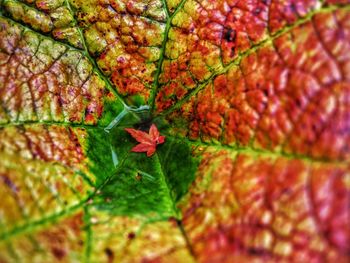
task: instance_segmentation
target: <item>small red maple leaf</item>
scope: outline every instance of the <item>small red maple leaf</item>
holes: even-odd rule
[[[138,130],[130,128],[125,128],[125,132],[126,130],[135,140],[139,142],[139,144],[134,147],[133,147],[131,151],[136,152],[147,152],[147,156],[149,157],[153,155],[155,153],[157,144],[163,144],[165,140],[165,136],[160,136],[160,134],[157,128],[153,123],[151,126],[148,134],[145,132]]]

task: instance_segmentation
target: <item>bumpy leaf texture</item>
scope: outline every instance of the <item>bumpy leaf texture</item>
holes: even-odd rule
[[[253,0],[247,1],[229,0],[0,0],[0,262],[339,262],[350,262],[350,2],[346,0]],[[136,144],[125,128],[148,132],[153,123],[167,139],[151,157],[130,151]]]

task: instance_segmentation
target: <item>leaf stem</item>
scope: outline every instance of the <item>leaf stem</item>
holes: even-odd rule
[[[182,0],[176,9],[173,14],[170,15],[169,12],[166,2],[163,0],[162,1],[166,11],[167,16],[167,20],[165,29],[164,33],[164,37],[161,48],[161,52],[154,81],[152,85],[152,91],[151,96],[149,102],[151,114],[153,113],[155,105],[156,96],[158,92],[159,86],[159,80],[161,73],[163,64],[166,54],[166,47],[169,37],[169,32],[171,28],[171,23],[173,19],[186,2],[186,0]]]

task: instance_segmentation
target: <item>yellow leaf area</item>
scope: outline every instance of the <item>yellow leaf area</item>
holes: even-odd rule
[[[23,262],[82,262],[88,253],[92,253],[90,260],[92,262],[157,262],[165,260],[168,262],[178,262],[182,260],[189,262],[194,262],[181,233],[175,222],[160,222],[156,223],[146,222],[144,218],[135,219],[124,217],[112,217],[100,213],[98,217],[92,217],[89,227],[93,235],[88,237],[84,230],[83,213],[78,211],[76,214],[58,222],[53,225],[46,225],[40,230],[34,233],[22,235],[10,243],[4,241],[0,246],[1,252],[0,259],[3,262],[12,262],[16,260]],[[86,239],[94,237],[94,242],[92,248],[85,249]]]
[[[2,200],[0,208],[1,228],[0,235],[5,240],[21,232],[30,230],[50,219],[65,213],[79,206],[88,196],[92,189],[91,183],[94,179],[88,177],[85,162],[77,137],[83,137],[83,131],[74,131],[64,127],[51,126],[50,128],[39,126],[22,127],[20,128],[9,127],[0,129],[0,157],[1,161],[0,172],[0,185]],[[86,178],[80,175],[86,170]]]
[[[0,124],[11,123],[42,122],[51,123],[55,122],[95,124],[101,115],[104,83],[98,77],[87,58],[80,52],[72,48],[60,44],[45,36],[36,33],[5,18],[0,17],[0,51],[0,94],[1,98],[0,111]]]
[[[109,215],[98,213],[95,216],[94,211],[91,219],[93,223],[91,227],[93,240],[92,253],[91,262],[170,262],[194,262],[194,259],[187,247],[186,242],[175,220],[171,220],[160,222],[148,222],[143,218],[112,217]],[[113,228],[113,233],[110,232]]]
[[[330,262],[345,263],[350,261],[350,84],[350,25],[349,0],[274,1],[194,0],[0,0],[0,263],[25,262],[175,262],[237,263],[254,262]],[[154,121],[166,143],[157,146],[153,157],[130,152],[135,143],[125,132],[125,128],[148,131]],[[150,109],[145,119],[139,117],[138,107]],[[109,123],[128,125],[128,120],[132,125],[109,130]]]

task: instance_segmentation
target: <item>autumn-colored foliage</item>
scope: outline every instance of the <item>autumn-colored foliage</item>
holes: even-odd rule
[[[350,262],[350,0],[253,0],[249,1],[227,0],[0,0],[0,262],[211,262],[333,262]]]
[[[152,156],[155,153],[157,144],[163,144],[165,140],[165,136],[160,136],[159,132],[157,128],[154,124],[152,124],[148,133],[130,128],[125,128],[125,129],[133,138],[139,142],[139,144],[132,148],[133,153],[134,152],[146,152],[148,157]]]

